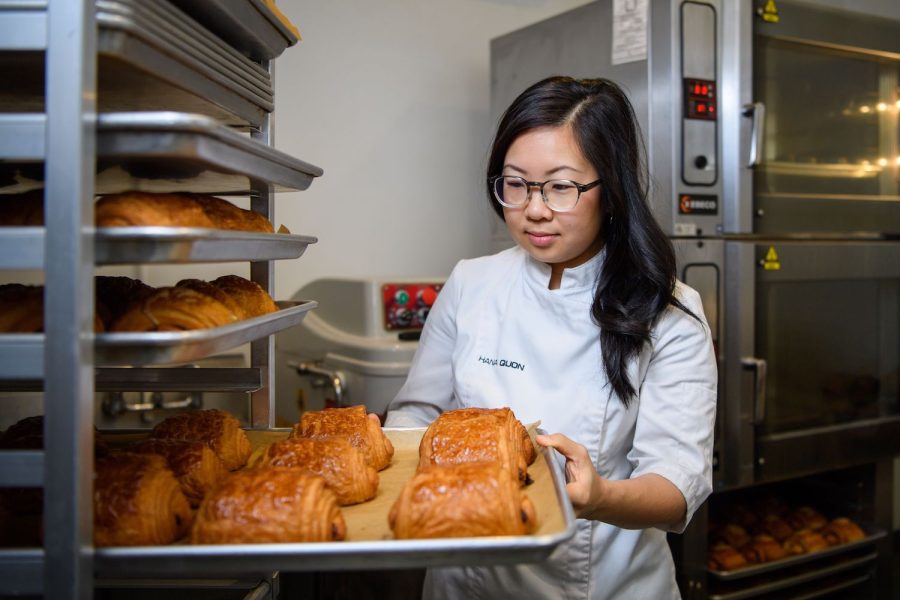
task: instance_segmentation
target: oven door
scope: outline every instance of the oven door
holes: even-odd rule
[[[753,232],[766,234],[819,231],[844,232],[863,231],[900,232],[900,161],[900,21],[779,0],[777,23],[755,17],[753,29],[753,129],[757,136],[759,153],[753,176]]]
[[[724,375],[725,397],[721,405],[723,425],[720,452],[726,484],[745,484],[776,479],[874,460],[900,453],[900,270],[900,241],[802,241],[797,239],[763,240],[725,240],[725,362]]]

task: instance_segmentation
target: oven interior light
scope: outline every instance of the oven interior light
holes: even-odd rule
[[[859,107],[859,111],[864,114],[871,112],[871,107],[867,105],[863,105]]]
[[[880,112],[884,112],[887,108],[887,104],[884,102],[880,102],[876,104],[876,109]]]

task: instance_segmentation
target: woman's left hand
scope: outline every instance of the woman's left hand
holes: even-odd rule
[[[577,517],[586,519],[592,515],[603,497],[604,481],[596,471],[586,448],[562,434],[557,433],[550,435],[539,435],[535,437],[536,442],[542,446],[554,448],[566,458],[565,468],[567,483],[567,492]]]

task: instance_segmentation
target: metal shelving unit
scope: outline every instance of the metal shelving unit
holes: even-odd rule
[[[23,166],[22,185],[41,185],[29,179],[43,163],[45,227],[0,228],[0,270],[43,270],[45,297],[45,333],[0,336],[0,390],[44,390],[44,451],[0,451],[0,487],[44,487],[43,548],[0,549],[0,595],[41,595],[48,598],[90,598],[95,584],[92,493],[95,390],[229,389],[250,393],[250,427],[273,427],[273,333],[297,323],[316,302],[280,303],[280,312],[249,323],[155,339],[167,334],[94,334],[94,265],[250,261],[251,277],[273,295],[273,260],[300,258],[314,236],[149,228],[131,230],[94,228],[94,194],[132,189],[251,195],[251,209],[274,221],[274,190],[304,190],[323,170],[274,150],[272,142],[270,61],[297,39],[271,24],[271,34],[258,39],[242,54],[164,1],[148,4],[125,0],[0,0],[0,66],[26,75],[0,94],[0,107],[16,106],[0,115],[0,163]],[[231,370],[156,367],[215,353],[250,341],[251,367]],[[216,28],[235,26],[222,20],[237,9],[262,11],[266,8],[249,1],[214,6]],[[235,39],[253,40],[253,31],[244,24]]]

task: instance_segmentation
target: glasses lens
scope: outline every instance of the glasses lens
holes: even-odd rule
[[[525,203],[528,191],[526,182],[522,178],[511,176],[498,177],[495,183],[495,193],[498,200],[503,204],[509,206],[519,206]]]
[[[552,180],[545,182],[543,191],[549,207],[554,210],[563,211],[570,210],[575,207],[579,197],[579,190],[573,182],[564,180]]]

